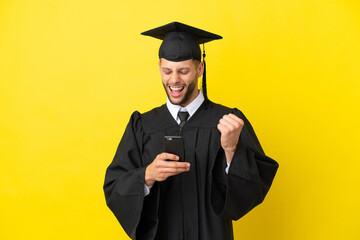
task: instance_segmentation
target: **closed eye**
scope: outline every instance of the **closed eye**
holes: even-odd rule
[[[172,71],[170,69],[164,68],[163,67],[163,72],[167,75],[171,74]]]
[[[185,75],[189,73],[190,71],[190,69],[188,68],[182,68],[184,69],[180,69],[179,72],[180,74]]]

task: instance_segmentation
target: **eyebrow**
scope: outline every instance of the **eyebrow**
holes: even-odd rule
[[[165,71],[172,71],[170,68],[162,67],[162,70]]]
[[[190,68],[188,67],[183,67],[179,69],[179,71],[184,70],[190,70]]]
[[[189,70],[192,68],[188,67],[183,67],[181,68],[180,68],[176,71]],[[167,67],[162,67],[163,70],[167,70],[171,71],[173,70]]]

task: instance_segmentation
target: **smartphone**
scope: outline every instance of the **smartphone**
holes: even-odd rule
[[[164,136],[163,144],[164,148],[164,152],[170,153],[179,156],[179,161],[184,161],[185,154],[184,153],[184,138],[181,136]]]

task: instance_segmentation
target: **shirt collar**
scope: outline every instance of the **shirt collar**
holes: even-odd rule
[[[187,111],[189,114],[189,118],[188,118],[189,120],[198,109],[204,101],[204,96],[201,90],[199,90],[199,93],[197,97],[189,104],[186,107],[182,107],[179,105],[172,104],[168,97],[167,100],[166,105],[173,118],[179,123],[180,121],[180,119],[178,119],[178,112],[181,111]]]

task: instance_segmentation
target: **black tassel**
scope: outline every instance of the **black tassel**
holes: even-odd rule
[[[205,99],[207,99],[207,95],[206,80],[206,69],[205,56],[206,58],[204,43],[203,45],[203,60],[204,68],[202,82],[202,88],[203,94]]]

